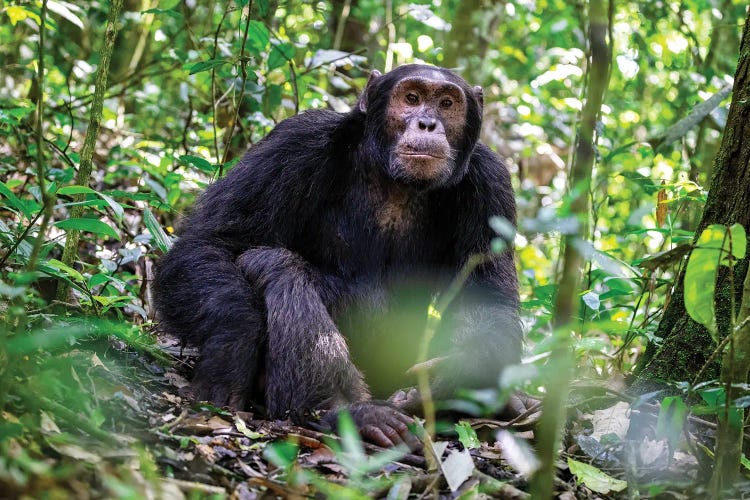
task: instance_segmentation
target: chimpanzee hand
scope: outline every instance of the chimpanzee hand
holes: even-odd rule
[[[413,423],[413,419],[387,403],[376,401],[369,401],[349,405],[341,409],[349,412],[362,438],[367,441],[383,447],[390,447],[405,444],[412,450],[418,449],[421,445],[415,435],[409,430],[408,425]],[[329,411],[322,420],[332,429],[336,429],[338,421],[338,411]]]

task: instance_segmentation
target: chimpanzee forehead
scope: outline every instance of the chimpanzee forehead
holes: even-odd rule
[[[461,77],[454,73],[444,68],[422,64],[407,64],[394,69],[391,73],[398,79],[407,78],[410,76],[420,76],[438,81],[451,81],[461,86],[467,85]]]
[[[429,67],[425,67],[421,69],[414,72],[414,76],[419,76],[423,78],[438,81],[449,81],[446,75],[440,71]]]
[[[399,90],[405,88],[425,88],[434,93],[449,93],[460,97],[464,95],[464,91],[460,86],[446,78],[444,75],[436,71],[429,71],[429,72],[413,74],[398,81],[394,90]]]

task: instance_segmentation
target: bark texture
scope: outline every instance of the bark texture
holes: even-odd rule
[[[709,224],[742,224],[746,229],[750,229],[750,19],[745,24],[734,83],[732,102],[720,149],[713,168],[713,176],[704,212],[696,233],[696,239]],[[657,331],[657,336],[663,340],[660,346],[653,344],[648,348],[634,388],[637,391],[646,390],[663,381],[691,381],[697,372],[706,362],[716,347],[708,331],[689,317],[685,309],[683,292],[684,268],[678,277],[673,295]],[[719,274],[716,291],[716,313],[719,330],[722,337],[729,332],[731,313],[731,293],[735,294],[734,301],[738,309],[742,301],[742,288],[748,267],[748,259],[744,258],[734,268],[734,275],[731,280],[729,271],[725,268]],[[707,378],[716,378],[719,372],[718,362],[704,373]]]

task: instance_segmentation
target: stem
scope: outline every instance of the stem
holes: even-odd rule
[[[351,6],[352,0],[345,0],[338,23],[336,31],[332,48],[335,50],[339,50],[340,49],[343,38],[344,29],[350,13]]]
[[[571,339],[571,333],[581,325],[576,313],[580,304],[579,296],[584,265],[583,257],[576,247],[576,242],[585,237],[587,230],[586,218],[588,214],[589,196],[595,154],[594,131],[609,80],[609,70],[611,63],[611,53],[607,40],[609,21],[604,0],[589,0],[589,39],[591,54],[591,61],[586,88],[586,102],[582,114],[576,148],[575,157],[570,176],[571,184],[575,198],[570,206],[581,222],[578,234],[565,234],[564,243],[563,270],[556,298],[555,313],[555,331],[554,335],[558,337],[550,359],[556,377],[547,384],[547,395],[544,400],[542,416],[537,434],[540,463],[540,467],[532,479],[531,498],[546,499],[552,497],[555,472],[555,461],[560,439],[560,433],[565,417],[565,410],[573,361]]]
[[[35,270],[46,232],[54,207],[55,197],[47,191],[45,175],[45,170],[43,128],[44,100],[44,89],[45,85],[44,74],[44,54],[45,28],[47,12],[47,0],[43,0],[40,16],[38,57],[37,80],[39,92],[37,103],[35,128],[36,128],[37,155],[36,174],[38,179],[42,200],[42,219],[27,265],[29,271]],[[30,225],[34,224],[33,220]]]
[[[240,92],[235,108],[234,116],[229,126],[229,129],[226,134],[225,147],[219,168],[218,177],[222,177],[224,165],[228,159],[231,143],[242,102],[244,98],[246,83],[248,74],[247,69],[247,60],[245,56],[246,44],[249,32],[250,14],[253,3],[251,0],[247,8],[247,17],[242,42],[240,58],[240,64],[242,76]]]
[[[745,276],[743,288],[743,296],[739,316],[742,320],[742,327],[738,329],[734,328],[730,336],[730,348],[725,350],[722,361],[721,381],[726,391],[726,397],[723,411],[718,414],[718,427],[715,454],[716,458],[710,484],[710,490],[713,498],[722,498],[722,492],[733,485],[737,481],[743,443],[743,429],[744,413],[742,408],[733,408],[733,401],[736,396],[737,388],[746,382],[750,368],[750,309],[750,269]]]
[[[469,257],[446,291],[440,295],[436,303],[431,304],[419,349],[417,366],[426,366],[430,343],[434,337],[443,315],[454,300],[475,269],[488,260],[488,255],[478,254]],[[425,429],[430,438],[434,438],[435,432],[435,408],[429,381],[429,369],[417,369],[417,381],[425,419]]]
[[[80,164],[76,179],[76,185],[88,186],[92,171],[92,160],[98,135],[102,114],[104,95],[106,90],[110,63],[117,34],[119,17],[123,4],[123,0],[112,0],[109,11],[103,46],[100,51],[100,61],[96,74],[94,91],[86,137],[82,148]],[[66,242],[61,261],[67,266],[71,266],[78,255],[78,247],[80,239],[80,230],[70,230],[67,234]],[[57,292],[57,300],[65,303],[68,293],[68,284],[60,281]],[[81,205],[76,205],[71,208],[70,218],[80,218],[84,213],[85,207]],[[82,202],[85,198],[85,194],[74,195],[74,202]]]

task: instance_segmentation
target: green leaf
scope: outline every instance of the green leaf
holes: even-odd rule
[[[260,16],[264,17],[268,14],[269,8],[269,1],[267,0],[257,0],[258,11],[259,11]]]
[[[179,158],[179,162],[184,165],[191,165],[200,170],[206,173],[213,174],[217,168],[205,159],[197,156],[189,155],[181,155]]]
[[[684,297],[686,310],[692,319],[703,325],[708,329],[715,341],[718,341],[714,302],[716,279],[719,266],[730,264],[729,259],[739,259],[744,258],[746,251],[746,236],[744,228],[738,224],[734,224],[728,231],[725,225],[715,224],[707,227],[700,236],[690,256],[686,270],[684,281]]]
[[[454,427],[458,435],[459,440],[466,449],[472,449],[479,448],[481,444],[475,431],[467,421],[461,421],[454,426]]]
[[[4,196],[7,200],[8,205],[18,211],[24,214],[25,218],[31,219],[34,211],[25,201],[18,198],[6,184],[0,181],[0,195]]]
[[[175,19],[179,19],[182,17],[182,13],[176,10],[168,9],[153,8],[141,12],[141,14],[147,14],[151,13],[156,14],[162,14],[166,15]]]
[[[118,240],[120,239],[119,234],[109,225],[97,219],[87,218],[73,218],[55,222],[55,226],[66,231],[75,230],[108,236]]]
[[[681,397],[677,396],[664,397],[662,401],[657,421],[656,432],[656,437],[662,439],[667,439],[672,447],[676,447],[679,443],[682,433],[684,423],[687,416],[687,407]]]
[[[51,259],[45,264],[53,269],[63,272],[66,276],[79,283],[84,283],[85,279],[78,271],[56,259]]]
[[[172,245],[172,240],[163,229],[151,211],[147,208],[145,208],[143,217],[145,225],[152,236],[157,247],[164,253],[168,252]]]
[[[114,213],[115,217],[118,222],[122,221],[124,214],[124,209],[122,205],[111,197],[86,186],[71,185],[60,188],[57,192],[58,195],[92,194],[101,198],[110,206]],[[91,206],[91,204],[85,203],[80,203],[85,206]]]
[[[353,419],[348,411],[341,411],[338,416],[338,433],[341,437],[343,452],[354,462],[354,466],[363,462],[366,458],[361,439]]]
[[[270,34],[268,28],[260,21],[253,20],[249,22],[248,31],[248,47],[256,56],[266,49],[270,41]]]
[[[269,71],[283,66],[294,57],[295,50],[294,46],[288,43],[281,43],[273,46],[268,59],[268,69]]]
[[[121,222],[124,215],[124,209],[122,205],[109,196],[105,194],[101,193],[97,193],[110,207],[114,213],[115,219],[119,222]]]
[[[30,101],[20,99],[13,102],[17,107],[12,107],[0,109],[0,123],[15,125],[19,124],[24,118],[33,112],[36,109]]]
[[[731,252],[733,257],[738,260],[745,257],[747,249],[747,238],[745,229],[741,224],[735,223],[730,227],[731,241]]]
[[[167,10],[172,9],[179,5],[180,4],[182,0],[160,0],[158,4],[159,8],[162,9]]]
[[[607,494],[611,491],[616,492],[620,492],[627,488],[627,481],[619,480],[603,472],[599,469],[591,465],[568,458],[568,465],[570,472],[576,476],[579,484],[583,483],[590,489],[598,493]]]
[[[268,461],[281,468],[288,468],[295,462],[299,450],[298,446],[287,441],[280,441],[268,445],[265,449],[264,456]]]
[[[60,188],[57,192],[58,195],[65,195],[88,194],[99,194],[91,188],[85,186],[73,185],[65,186]]]
[[[110,278],[107,274],[102,273],[98,273],[91,276],[88,281],[88,286],[90,289],[102,284],[108,282]]]
[[[4,441],[10,438],[20,437],[23,433],[24,427],[22,424],[13,422],[0,422],[0,442]]]
[[[188,66],[190,70],[189,73],[190,75],[220,67],[230,62],[224,59],[209,59],[211,60],[201,61]]]

